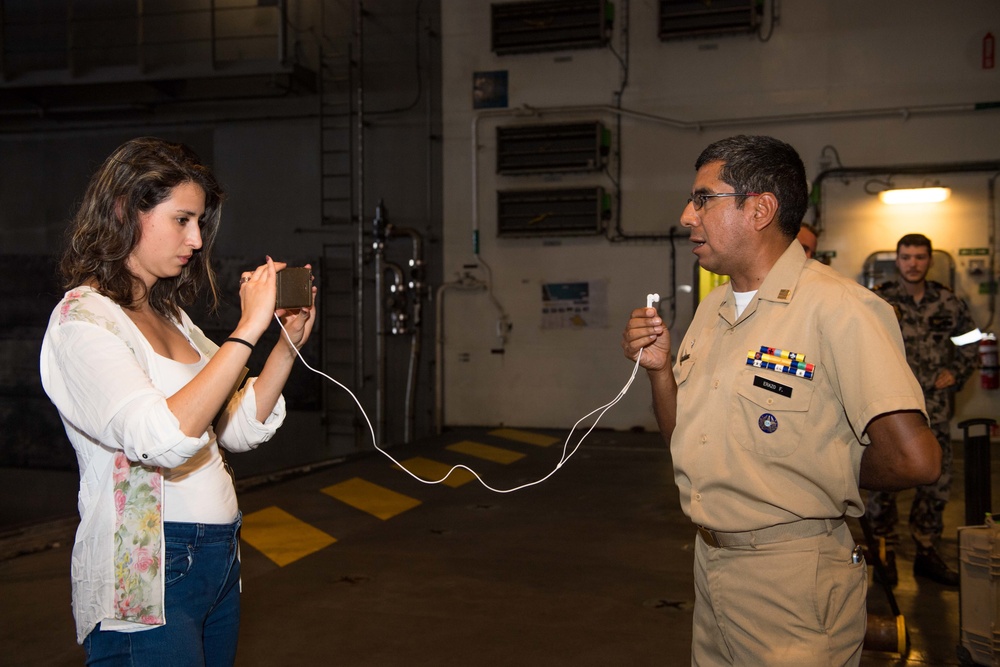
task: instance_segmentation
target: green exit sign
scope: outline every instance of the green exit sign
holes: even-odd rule
[[[989,248],[959,248],[959,256],[989,256]]]

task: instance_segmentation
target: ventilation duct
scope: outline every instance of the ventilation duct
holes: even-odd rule
[[[531,1],[491,4],[491,28],[492,50],[499,55],[540,52],[544,51],[603,47],[608,43],[613,22],[613,6],[605,0],[537,0]]]
[[[603,233],[605,221],[610,218],[610,202],[602,187],[571,188],[497,191],[498,237],[553,236],[586,235]]]
[[[507,126],[496,128],[497,161],[496,173],[509,175],[543,173],[600,171],[606,163],[610,145],[610,132],[599,122]]]
[[[658,36],[663,41],[677,38],[752,32],[756,30],[761,21],[763,5],[760,0],[713,0],[709,3],[702,0],[659,0],[660,17]]]

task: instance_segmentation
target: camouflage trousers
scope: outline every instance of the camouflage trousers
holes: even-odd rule
[[[952,449],[949,422],[930,425],[942,449],[942,474],[936,483],[916,487],[910,510],[909,521],[910,533],[918,548],[929,549],[935,547],[943,532],[943,513],[950,496],[952,477]],[[875,535],[884,537],[888,545],[897,544],[899,539],[895,532],[895,527],[898,521],[898,513],[895,492],[870,492],[866,507],[866,513]]]

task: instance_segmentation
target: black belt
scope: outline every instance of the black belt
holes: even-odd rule
[[[781,524],[751,531],[735,532],[716,531],[698,525],[698,533],[707,545],[715,548],[726,547],[760,545],[780,542],[830,533],[844,523],[843,517],[835,519],[805,519],[785,524]]]

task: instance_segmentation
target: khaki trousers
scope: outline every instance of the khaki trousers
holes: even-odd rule
[[[699,535],[696,539],[694,576],[696,595],[693,624],[692,665],[699,667],[726,665],[779,667],[860,665],[866,625],[867,570],[865,562],[851,563],[855,544],[847,524],[841,524],[830,533],[764,545],[712,548]]]

